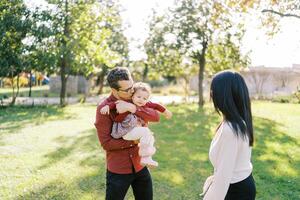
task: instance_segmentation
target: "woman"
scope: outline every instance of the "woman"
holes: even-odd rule
[[[254,139],[252,122],[251,105],[247,87],[243,78],[239,73],[228,71],[224,71],[215,75],[211,84],[211,98],[217,112],[223,116],[223,120],[218,127],[215,135],[211,143],[209,154],[209,158],[214,168],[214,174],[206,180],[203,188],[204,192],[204,200],[219,200],[223,199],[228,200],[250,200],[255,199],[256,191],[254,180],[252,176],[251,151],[251,147],[253,146]]]

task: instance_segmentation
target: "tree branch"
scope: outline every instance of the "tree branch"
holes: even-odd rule
[[[280,12],[268,9],[264,9],[263,11],[262,9],[262,13],[268,12],[271,13],[276,14],[282,17],[294,17],[300,19],[300,16],[298,15],[287,13],[283,14],[285,13],[280,13]]]

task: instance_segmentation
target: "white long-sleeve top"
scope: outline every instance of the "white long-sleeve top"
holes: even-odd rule
[[[239,182],[243,180],[249,176],[252,172],[251,155],[251,149],[252,149],[249,145],[249,140],[236,135],[234,131],[229,122],[224,121],[220,126],[215,135],[211,143],[209,154],[209,158],[214,168],[214,172],[212,182],[209,188],[204,197],[204,200],[223,200],[225,197],[228,190],[230,184]]]

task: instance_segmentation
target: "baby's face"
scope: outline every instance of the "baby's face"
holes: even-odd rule
[[[146,91],[140,90],[138,90],[133,94],[132,99],[133,103],[138,106],[144,106],[148,101],[149,97],[149,93]]]

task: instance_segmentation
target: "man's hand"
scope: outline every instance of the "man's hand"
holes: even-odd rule
[[[128,111],[132,113],[135,113],[136,111],[136,106],[134,104],[126,102],[126,101],[119,100],[117,101],[116,102],[116,109],[118,113],[124,113]]]
[[[101,114],[106,115],[104,114],[109,114],[110,109],[108,105],[107,105],[103,107],[102,107],[100,111]]]
[[[170,119],[172,116],[172,112],[166,109],[162,114],[164,115],[166,119]]]

